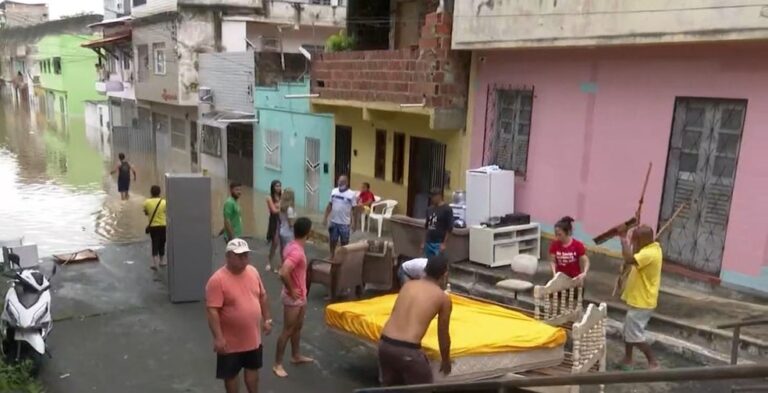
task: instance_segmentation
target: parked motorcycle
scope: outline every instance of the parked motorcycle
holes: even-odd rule
[[[39,370],[44,355],[48,354],[45,341],[52,328],[50,281],[38,268],[22,268],[18,255],[10,253],[7,258],[10,270],[2,273],[4,277],[11,279],[11,285],[6,294],[2,313],[0,317],[0,351],[7,363],[31,362],[32,370],[35,374]],[[55,264],[51,278],[57,273]]]

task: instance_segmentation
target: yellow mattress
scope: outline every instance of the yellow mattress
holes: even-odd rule
[[[523,314],[495,305],[451,294],[453,305],[450,328],[451,338],[451,357],[522,351],[563,346],[566,340],[566,332],[561,328],[553,327]],[[325,316],[326,323],[333,328],[353,335],[370,342],[377,342],[389,317],[397,296],[393,294],[365,300],[331,304],[326,307]],[[437,334],[437,318],[434,318],[422,342],[422,346],[430,358],[439,358],[439,350]]]

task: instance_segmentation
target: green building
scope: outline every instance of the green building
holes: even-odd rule
[[[96,70],[94,65],[98,63],[98,55],[91,50],[81,47],[82,43],[98,38],[92,35],[61,34],[46,36],[37,43],[37,52],[35,56],[35,65],[39,71],[40,81],[36,89],[36,93],[44,110],[50,116],[54,114],[62,115],[71,114],[84,115],[85,101],[104,99],[95,89],[93,82],[96,78]]]
[[[85,111],[86,101],[105,99],[96,90],[93,82],[97,77],[95,66],[98,62],[98,55],[90,49],[81,47],[82,43],[98,38],[97,36],[80,34],[60,34],[45,36],[36,43],[37,51],[34,57],[34,66],[39,73],[39,83],[35,84],[35,98],[44,116],[38,124],[46,147],[47,169],[48,175],[69,186],[100,188],[105,166],[99,153],[88,143],[85,133]]]

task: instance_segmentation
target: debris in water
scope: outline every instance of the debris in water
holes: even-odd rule
[[[59,376],[61,377],[58,378],[63,379],[67,378],[71,375],[70,373],[66,373]]]
[[[125,262],[125,263],[130,265],[136,263],[133,261],[128,260],[126,261]]]
[[[56,263],[62,265],[66,265],[70,263],[75,263],[89,261],[98,261],[98,256],[94,250],[90,249],[86,249],[72,253],[60,254],[53,256]]]

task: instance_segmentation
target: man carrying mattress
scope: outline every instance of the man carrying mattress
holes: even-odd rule
[[[438,340],[442,360],[440,371],[447,375],[451,372],[449,323],[453,303],[443,289],[447,283],[448,263],[444,256],[438,255],[429,258],[424,269],[425,275],[422,279],[408,281],[399,292],[389,319],[384,326],[379,344],[378,351],[381,383],[386,386],[406,385],[432,383],[433,377],[429,361],[425,353],[421,351],[421,342],[432,320],[438,315]]]

